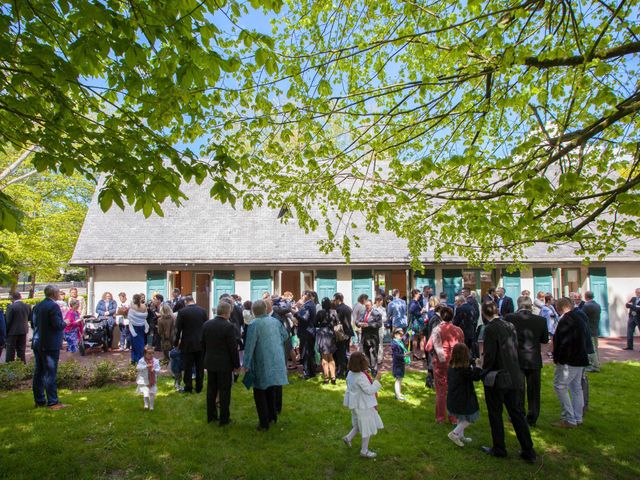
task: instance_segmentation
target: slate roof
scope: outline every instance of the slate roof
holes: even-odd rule
[[[307,234],[297,226],[294,219],[283,225],[277,218],[278,211],[268,208],[257,208],[251,211],[235,210],[228,204],[224,205],[210,198],[209,191],[211,184],[206,181],[201,185],[193,183],[182,186],[188,198],[180,208],[168,201],[163,207],[164,218],[153,214],[148,219],[128,206],[124,211],[115,206],[105,213],[99,207],[96,193],[93,197],[71,261],[72,265],[80,266],[114,264],[206,265],[343,265],[346,261],[338,251],[326,255],[319,250],[318,241],[327,237],[322,226],[314,232]],[[360,238],[360,248],[352,247],[350,263],[356,265],[395,265],[409,267],[409,256],[405,241],[384,230],[377,235],[362,230],[357,233]],[[564,246],[550,254],[544,245],[537,245],[527,251],[528,263],[546,262],[551,263],[581,261],[570,246]],[[607,260],[640,260],[640,256],[632,253],[633,249],[640,249],[640,242],[635,242],[623,253],[610,256]],[[443,262],[466,263],[463,257],[449,256]],[[420,259],[426,263],[433,263],[433,257]]]

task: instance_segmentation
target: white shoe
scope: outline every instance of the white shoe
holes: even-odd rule
[[[395,396],[396,400],[401,401],[406,401],[406,397],[405,397],[401,395],[399,396]]]
[[[461,437],[461,440],[465,443],[470,443],[472,442],[472,438],[468,437]]]
[[[461,438],[458,436],[457,436],[453,431],[448,434],[448,438],[455,444],[460,447],[462,447],[465,445],[464,444]]]
[[[377,454],[375,452],[368,450],[365,452],[360,452],[360,456],[363,458],[373,458],[377,457]]]
[[[342,438],[342,440],[345,444],[347,446],[350,448],[352,447],[352,443],[351,442],[348,438],[347,436],[346,436]]]

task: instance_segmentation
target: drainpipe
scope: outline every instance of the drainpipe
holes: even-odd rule
[[[88,269],[87,299],[87,315],[92,315],[95,311],[95,287],[94,283],[95,277],[95,267],[91,265]]]

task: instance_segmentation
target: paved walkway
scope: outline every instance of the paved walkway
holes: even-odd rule
[[[626,345],[626,339],[623,337],[612,337],[599,339],[599,352],[601,362],[620,361],[636,361],[640,362],[640,337],[634,337],[634,350],[630,351],[622,350]],[[103,352],[99,349],[87,352],[86,356],[82,357],[78,352],[74,354],[63,351],[61,353],[60,360],[65,361],[72,358],[78,361],[82,364],[91,364],[100,361],[107,360],[123,366],[130,363],[131,357],[130,351],[123,351]],[[385,346],[385,356],[384,363],[385,369],[390,369],[391,357],[390,346]],[[421,370],[425,368],[422,361],[413,360],[411,363],[411,368]],[[31,350],[27,347],[27,360],[31,359],[33,355]],[[545,363],[553,363],[545,354],[544,359]],[[162,358],[162,352],[156,352],[156,358]],[[4,362],[5,352],[0,357],[0,362]],[[543,352],[547,352],[547,347],[544,347]]]

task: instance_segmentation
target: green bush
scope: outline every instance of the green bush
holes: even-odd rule
[[[0,364],[0,390],[11,390],[20,387],[20,383],[33,377],[33,361],[26,365],[21,361],[13,361],[15,362],[4,363]]]
[[[28,305],[34,306],[44,299],[41,297],[36,298],[23,298],[21,301]],[[7,308],[12,302],[10,299],[0,299],[0,307],[5,313]],[[82,296],[86,301],[88,297],[86,293],[78,296]],[[66,295],[65,300],[68,304],[70,297]]]
[[[80,387],[87,376],[87,369],[75,360],[67,360],[58,364],[57,377],[57,381],[58,387],[72,389]]]
[[[118,372],[117,380],[123,382],[132,382],[136,381],[137,375],[136,365],[129,365],[125,368],[120,368]]]
[[[115,382],[119,375],[119,369],[113,362],[107,361],[100,361],[94,365],[89,378],[88,386],[99,388],[108,384]]]

